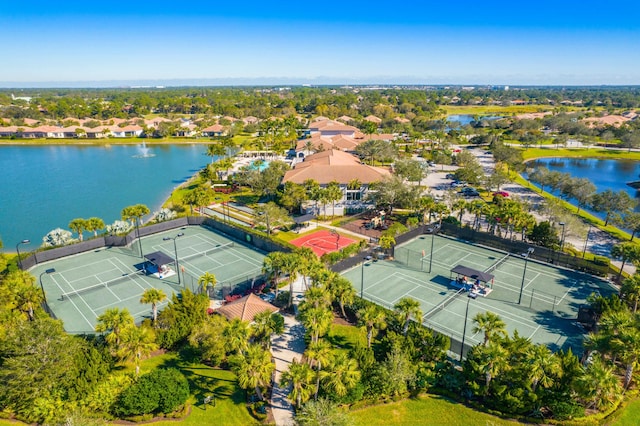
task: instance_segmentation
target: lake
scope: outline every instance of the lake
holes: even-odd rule
[[[0,145],[0,184],[3,191],[0,212],[0,235],[5,251],[13,252],[17,243],[25,239],[31,240],[31,244],[19,246],[22,253],[40,246],[44,235],[58,227],[68,230],[68,223],[75,218],[101,217],[107,225],[120,218],[121,208],[138,203],[147,205],[152,212],[158,210],[174,188],[187,180],[211,160],[205,154],[206,146],[193,144],[159,145],[41,145],[37,146],[13,145]]]
[[[452,123],[460,123],[457,125],[462,126],[469,125],[474,119],[474,115],[466,114],[457,114],[455,115],[448,115],[446,120]],[[486,120],[496,120],[502,118],[502,116],[478,116],[479,121]]]
[[[640,170],[640,161],[626,160],[596,159],[560,158],[545,158],[527,162],[527,167],[534,167],[544,166],[553,171],[558,171],[564,173],[569,173],[572,177],[589,179],[596,187],[598,192],[602,192],[608,189],[617,192],[624,189],[631,197],[640,201],[640,193],[626,184],[627,182],[639,180]],[[604,215],[595,213],[600,217]]]

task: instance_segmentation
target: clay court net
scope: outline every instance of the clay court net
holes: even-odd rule
[[[465,288],[462,288],[441,303],[437,305],[424,315],[424,320],[429,320],[438,313],[443,310],[449,305],[461,294],[465,292]]]
[[[507,261],[510,256],[510,254],[507,254],[507,255],[500,259],[495,263],[491,266],[485,271],[483,271],[487,273],[491,273],[494,271],[505,262]]]
[[[185,257],[178,259],[181,261],[185,261],[192,260],[192,259],[206,256],[222,250],[234,247],[234,242],[230,242],[225,244],[217,246],[211,249],[201,252],[185,256]]]
[[[96,291],[120,283],[131,280],[135,280],[136,277],[140,276],[145,275],[145,271],[143,270],[128,274],[125,274],[121,276],[108,281],[96,284],[83,288],[74,290],[67,292],[62,293],[60,299],[64,300],[73,296],[80,296],[80,295]]]

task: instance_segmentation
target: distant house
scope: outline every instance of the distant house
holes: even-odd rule
[[[354,138],[358,129],[352,126],[346,125],[337,121],[327,119],[325,120],[318,120],[314,121],[309,124],[309,133],[312,135],[318,133],[323,136],[331,136],[342,135]]]
[[[109,127],[110,132],[112,137],[118,138],[133,137],[139,137],[143,134],[144,130],[141,126],[135,125],[128,125],[124,127],[113,126]]]
[[[215,125],[210,126],[202,130],[202,135],[206,137],[220,137],[225,135],[226,133],[225,127],[219,124],[215,124]]]
[[[372,115],[370,115],[364,118],[365,121],[368,121],[379,125],[380,124],[382,123],[382,119],[379,118],[379,117]]]
[[[344,196],[333,205],[323,207],[332,209],[330,213],[338,215],[364,210],[372,206],[365,200],[371,183],[378,182],[390,176],[390,172],[384,168],[369,166],[363,163],[354,155],[335,149],[315,153],[305,158],[304,162],[296,164],[294,169],[287,171],[283,179],[283,183],[290,182],[301,184],[310,179],[319,183],[321,187],[325,187],[330,183],[335,181],[339,184]],[[315,206],[308,203],[306,207],[306,213],[312,213]],[[320,211],[315,214],[327,214],[329,211]],[[358,187],[352,187],[353,182],[358,182]],[[318,206],[319,210],[324,206]]]

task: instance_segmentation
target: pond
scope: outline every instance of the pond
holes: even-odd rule
[[[194,144],[158,145],[41,145],[35,146],[13,145],[0,145],[0,184],[3,191],[0,213],[0,235],[5,251],[15,251],[16,243],[28,238],[32,243],[19,246],[21,252],[34,249],[41,245],[43,236],[51,230],[58,227],[68,230],[68,223],[75,218],[101,217],[107,225],[119,218],[122,208],[139,203],[147,205],[152,212],[158,210],[174,188],[187,180],[211,160],[205,154],[206,146]]]

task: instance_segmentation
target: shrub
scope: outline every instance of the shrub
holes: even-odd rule
[[[184,404],[189,396],[189,386],[185,377],[177,369],[157,369],[145,375],[141,376],[137,382],[121,393],[113,409],[113,413],[118,416],[123,417],[162,413],[169,413],[177,409]]]

